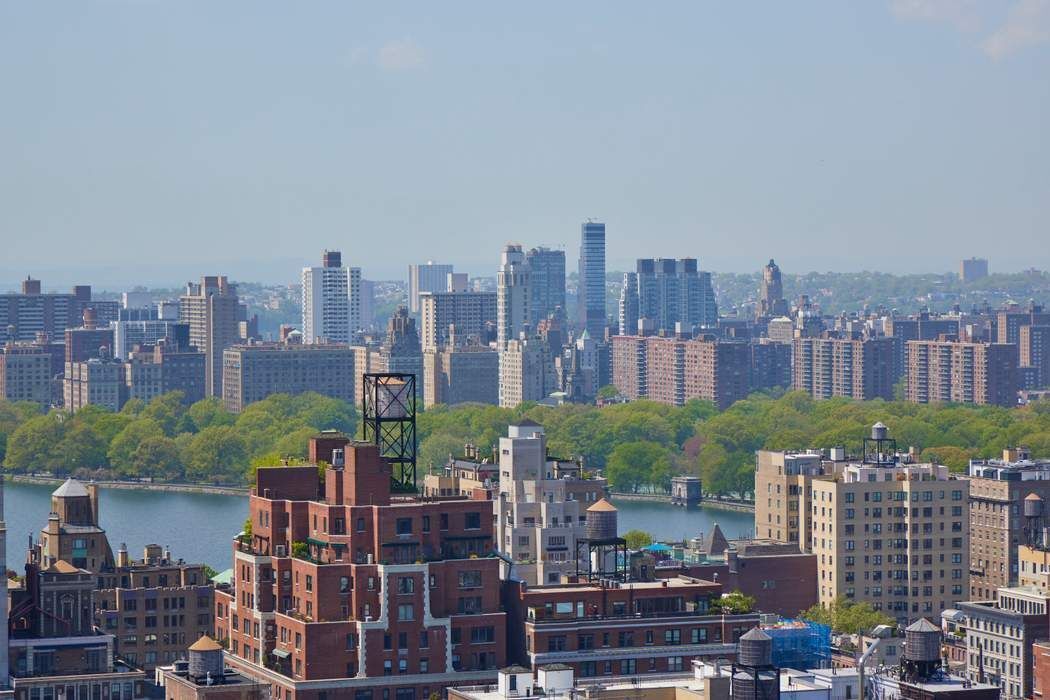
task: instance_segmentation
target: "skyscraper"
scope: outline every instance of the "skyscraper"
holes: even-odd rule
[[[320,342],[349,343],[352,331],[349,318],[350,290],[348,269],[342,266],[340,251],[325,251],[321,267],[306,267],[302,269],[302,343],[311,344]]]
[[[656,331],[675,333],[680,323],[684,332],[690,335],[694,328],[716,326],[718,316],[709,273],[699,272],[696,258],[677,259],[638,259],[636,269],[637,317],[650,319],[654,322]]]
[[[206,354],[205,395],[222,397],[223,350],[240,341],[239,326],[239,302],[235,287],[228,283],[226,276],[203,276],[200,283],[187,283],[186,293],[179,298],[179,321],[189,324],[190,343]]]
[[[529,250],[526,254],[526,264],[529,268],[531,296],[529,314],[530,323],[533,328],[537,327],[539,322],[559,310],[565,313],[565,251],[539,247]]]
[[[760,293],[759,305],[756,314],[761,318],[768,318],[786,316],[789,310],[785,298],[784,300],[781,272],[774,260],[770,259],[769,263],[763,268],[763,272]]]
[[[577,331],[582,332],[585,328],[593,339],[601,342],[605,337],[606,312],[605,307],[605,270],[606,266],[605,245],[605,223],[588,221],[581,225],[581,241],[578,268],[578,298]]]
[[[361,268],[351,266],[348,270],[348,295],[349,299],[348,310],[348,315],[350,342],[355,342],[363,326],[362,320],[364,304],[363,300]]]
[[[639,316],[638,276],[636,272],[625,272],[619,302],[619,312],[618,325],[619,335],[632,335],[636,333]]]
[[[447,276],[453,272],[453,264],[436,264],[431,260],[425,264],[415,264],[409,265],[409,311],[413,314],[420,314],[420,304],[419,295],[426,292],[441,292],[447,290]]]
[[[521,244],[507,244],[503,250],[497,278],[497,335],[498,349],[502,350],[508,341],[517,337],[529,322],[531,293],[529,272]]]

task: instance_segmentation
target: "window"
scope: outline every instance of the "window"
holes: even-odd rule
[[[680,629],[670,629],[664,631],[664,643],[667,645],[677,645],[681,643],[680,636]]]
[[[396,522],[396,533],[399,535],[408,535],[412,533],[412,518],[398,518]]]
[[[548,639],[548,652],[564,651],[566,647],[566,636],[550,636]]]
[[[406,595],[407,594],[413,594],[415,590],[415,580],[413,577],[405,576],[403,577],[399,577],[397,583],[397,590],[398,594]]]
[[[481,518],[480,513],[476,512],[465,513],[465,529],[471,530],[472,529],[480,529],[481,525],[480,526]]]
[[[411,604],[398,604],[398,621],[410,621],[414,620],[414,606]]]
[[[425,533],[429,533],[431,530],[431,521],[429,515],[422,516],[422,531]]]
[[[309,592],[313,590],[313,576],[308,574],[305,577],[305,589]]]
[[[458,573],[459,587],[462,588],[474,588],[482,586],[482,578],[480,570],[471,570],[469,571],[462,571]]]
[[[350,578],[345,576],[340,577],[340,593],[346,593],[350,591]]]
[[[365,522],[364,518],[357,518],[356,523],[356,528],[357,532],[365,532]]]
[[[484,627],[476,627],[471,629],[471,644],[480,644],[491,643],[495,641],[495,632],[493,626],[488,626]]]

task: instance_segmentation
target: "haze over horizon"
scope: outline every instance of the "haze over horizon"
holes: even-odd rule
[[[0,7],[0,78],[6,89],[0,116],[0,227],[4,242],[0,288],[11,288],[29,273],[53,287],[79,281],[110,289],[120,284],[167,285],[208,273],[261,281],[296,281],[301,264],[316,264],[323,248],[336,248],[369,279],[404,278],[407,264],[434,259],[476,274],[494,275],[504,242],[563,247],[574,270],[581,221],[592,216],[607,223],[609,269],[629,269],[637,256],[697,257],[706,271],[755,272],[772,256],[788,274],[813,270],[920,272],[954,271],[962,257],[988,257],[993,273],[1050,267],[1050,80],[1050,0],[1013,0],[995,5],[937,0],[704,7],[683,3],[651,7],[569,5],[552,10],[479,4],[376,7],[323,3],[293,9],[273,3],[169,4],[140,0],[111,0],[62,5],[8,3]]]

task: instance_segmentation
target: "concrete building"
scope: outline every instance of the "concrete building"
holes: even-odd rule
[[[942,339],[934,341],[909,341],[906,399],[916,403],[936,403],[947,402],[1012,407],[1017,405],[1018,377],[1016,345],[979,343]]]
[[[498,499],[496,503],[496,545],[511,563],[506,575],[529,585],[559,584],[578,571],[576,539],[585,536],[587,510],[605,497],[607,485],[605,479],[583,479],[580,463],[550,456],[543,427],[529,419],[509,426],[507,436],[499,439]]]
[[[234,581],[229,591],[216,591],[216,630],[230,666],[265,685],[274,697],[310,700],[388,691],[392,697],[426,697],[449,686],[493,682],[506,657],[506,614],[500,610],[499,560],[493,556],[492,504],[482,492],[471,498],[450,498],[425,501],[391,495],[391,470],[374,445],[326,435],[311,440],[310,459],[329,462],[322,491],[315,466],[259,468],[249,504],[252,531],[233,539]]]
[[[529,270],[530,284],[529,323],[534,330],[541,321],[556,313],[566,314],[566,273],[565,252],[544,247],[537,247],[525,252],[525,263]]]
[[[425,389],[424,384],[423,360],[422,349],[414,318],[409,315],[405,307],[401,305],[391,317],[388,323],[386,337],[381,349],[382,363],[385,367],[382,371],[415,375],[417,379],[416,387],[417,401],[422,401]]]
[[[442,347],[449,343],[449,328],[454,326],[457,337],[463,341],[473,338],[480,343],[486,343],[491,328],[495,327],[497,320],[497,292],[463,292],[441,291],[439,292],[425,292],[420,295],[420,322],[421,332],[420,341],[423,349]]]
[[[669,334],[679,332],[691,337],[695,329],[705,327],[712,328],[717,325],[718,317],[709,273],[699,272],[696,258],[677,259],[638,259],[634,276],[626,277],[621,297],[620,315],[625,327],[621,327],[620,334],[634,334],[636,330],[631,322],[640,319],[652,319],[655,331]]]
[[[1033,641],[1045,640],[1050,630],[1048,611],[1048,599],[1046,591],[1025,587],[998,588],[996,601],[971,601],[959,603],[958,609],[966,615],[966,637],[968,650],[967,677],[973,681],[987,682],[1000,688],[1002,698],[1031,698],[1033,688]]]
[[[995,323],[996,335],[992,340],[1000,344],[1008,344],[1013,345],[1020,356],[1020,329],[1025,326],[1041,326],[1050,325],[1050,312],[1046,312],[1041,305],[1029,304],[1028,308],[1022,309],[1018,304],[1012,304],[996,312]]]
[[[119,411],[127,399],[128,391],[125,364],[119,360],[102,357],[79,362],[66,362],[63,383],[64,406],[67,411],[74,412],[88,405],[98,405],[115,412]]]
[[[1034,382],[1035,386],[1026,386],[1027,389],[1041,388],[1050,384],[1050,325],[1026,325],[1019,328],[1019,359],[1020,367],[1029,368],[1034,368],[1036,376]]]
[[[977,281],[988,276],[989,272],[988,259],[971,257],[973,258],[961,260],[959,275],[960,280],[966,283]]]
[[[64,333],[65,355],[65,362],[79,362],[98,357],[103,353],[112,357],[114,341],[113,330],[108,326],[103,327],[98,325],[95,310],[91,307],[85,307],[83,315],[83,323],[80,327],[66,329]]]
[[[224,350],[224,370],[223,403],[227,410],[238,413],[251,404],[276,393],[298,394],[310,391],[353,403],[356,399],[354,392],[355,352],[351,346],[339,344],[323,344],[305,345],[285,343],[260,343],[234,346]]]
[[[130,663],[149,670],[159,663],[172,661],[184,652],[187,637],[193,639],[210,629],[212,622],[212,589],[201,564],[192,565],[173,558],[158,545],[147,545],[142,562],[131,561],[123,544],[115,557],[105,531],[100,527],[98,487],[69,479],[52,494],[52,512],[40,534],[40,541],[30,548],[27,560],[31,566],[44,572],[56,569],[81,572],[90,578],[92,593],[89,612],[98,628],[115,637],[115,651]]]
[[[498,404],[499,372],[499,354],[489,346],[451,342],[440,348],[426,348],[423,353],[423,365],[424,407],[428,408],[438,404],[451,405],[470,403]]]
[[[0,349],[0,399],[11,402],[20,401],[32,401],[44,407],[50,406],[52,402],[54,377],[51,353],[45,348],[35,344],[9,342]]]
[[[819,453],[790,453],[760,450],[757,457],[755,535],[798,543],[803,550],[819,555],[819,602],[828,604],[840,597],[867,602],[904,624],[921,616],[937,615],[968,597],[970,550],[967,512],[971,482],[952,476],[946,466],[913,462],[910,454],[898,452],[884,425],[876,423],[859,459],[847,459],[844,448],[833,448],[832,459],[824,460]]]
[[[576,318],[578,332],[587,330],[591,337],[599,341],[605,339],[606,313],[606,296],[605,277],[606,263],[605,236],[606,232],[604,223],[588,220],[581,225],[581,241],[578,262],[578,287],[577,298],[578,302]]]
[[[509,340],[499,355],[499,406],[506,408],[513,408],[526,401],[541,401],[555,390],[556,382],[553,364],[549,346],[537,337]]]
[[[696,339],[684,339],[669,337],[614,336],[611,340],[612,352],[612,382],[625,397],[632,399],[644,398],[668,404],[680,406],[691,399],[698,398],[713,401],[721,410],[747,396],[751,389],[751,348],[747,342],[722,340],[707,336]]]
[[[450,264],[436,264],[432,260],[424,264],[409,264],[408,275],[409,279],[408,288],[409,312],[414,315],[421,314],[421,304],[420,295],[427,293],[435,293],[447,291],[448,285],[448,276],[454,273],[454,266]]]
[[[506,244],[501,255],[501,262],[497,276],[497,348],[502,352],[509,341],[518,338],[521,333],[526,331],[531,317],[530,306],[532,292],[530,286],[529,273],[522,247],[517,244]]]
[[[844,397],[860,400],[870,400],[878,398],[893,400],[894,345],[892,339],[884,338],[857,339],[828,337],[795,337],[793,352],[793,390],[805,391],[816,399]]]
[[[1026,501],[1034,497],[1041,499],[1035,504],[1028,504],[1029,509],[1039,508],[1041,519],[1044,502],[1050,502],[1050,460],[1033,460],[1030,451],[1024,447],[1005,449],[1001,459],[971,460],[968,471],[970,486],[969,521],[970,543],[970,599],[975,600],[993,600],[998,589],[1025,584],[1020,581],[1019,545],[1030,544],[1033,533],[1024,512]]]
[[[936,340],[942,336],[949,337],[962,337],[962,317],[957,315],[932,315],[925,311],[920,314],[908,317],[888,316],[883,323],[883,331],[885,335],[894,339],[895,351],[895,378],[906,377],[909,365],[909,349],[908,342],[914,340]]]
[[[51,338],[62,338],[66,329],[78,327],[82,321],[84,309],[91,305],[95,310],[99,323],[105,325],[116,318],[119,302],[94,300],[90,285],[76,285],[70,293],[43,292],[40,280],[28,278],[22,282],[20,292],[0,293],[0,331],[14,330],[14,341],[33,341],[40,332]]]
[[[190,349],[189,325],[172,319],[163,320],[159,319],[131,320],[121,319],[110,323],[110,329],[113,334],[113,356],[126,361],[137,346],[155,346],[162,340],[169,348]]]
[[[207,396],[223,396],[223,350],[240,342],[240,309],[235,287],[228,283],[226,276],[204,276],[199,283],[188,283],[185,294],[179,300],[179,321],[189,324],[190,344],[205,353],[205,392]]]
[[[325,342],[347,344],[352,341],[352,334],[360,329],[351,326],[350,311],[350,270],[343,266],[340,252],[326,250],[323,254],[322,265],[318,267],[303,267],[301,276],[302,320],[302,341],[305,345]]]
[[[792,372],[793,368],[792,355],[793,348],[791,344],[785,344],[769,338],[762,338],[751,341],[749,345],[751,352],[751,389],[770,389],[775,387],[788,388],[792,386]]]

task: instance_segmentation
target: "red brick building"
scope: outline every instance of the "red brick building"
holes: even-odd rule
[[[506,660],[506,615],[500,609],[499,561],[493,554],[493,504],[481,489],[470,498],[418,500],[391,496],[391,471],[374,446],[327,434],[311,441],[310,458],[331,464],[320,481],[316,466],[262,468],[250,498],[250,531],[234,541],[234,575],[231,590],[216,593],[216,633],[227,648],[227,662],[239,671],[270,685],[275,700],[323,700],[334,695],[365,700],[425,698],[449,685],[491,682]]]
[[[675,578],[648,582],[583,583],[530,588],[518,582],[509,581],[504,584],[504,602],[508,616],[508,656],[514,661],[535,669],[548,664],[559,663],[571,666],[577,677],[613,676],[688,671],[694,658],[735,658],[738,637],[759,623],[759,614],[721,616],[710,612],[711,602],[722,595],[722,585],[679,575]]]

